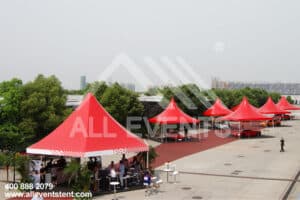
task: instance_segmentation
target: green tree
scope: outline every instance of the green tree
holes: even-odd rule
[[[185,84],[187,85],[183,85],[175,87],[165,87],[161,89],[161,93],[163,94],[164,98],[164,103],[167,105],[173,96],[175,100],[179,107],[185,112],[190,115],[195,117],[200,115],[203,111],[205,111],[210,104],[209,103],[206,96],[208,92],[201,91],[199,87],[197,85],[193,84]]]
[[[129,116],[141,116],[143,112],[143,105],[139,102],[138,98],[138,94],[125,88],[124,88],[117,83],[116,83],[111,86],[106,88],[103,93],[96,93],[96,97],[99,101],[105,108],[117,121],[123,125],[126,125],[128,115]],[[103,88],[105,88],[105,85],[103,85]]]
[[[14,156],[15,154],[8,151],[7,151],[3,153],[0,153],[0,166],[4,166],[6,170],[6,178],[8,182],[9,180],[9,167],[14,164]]]
[[[70,109],[67,109],[65,105],[66,101],[66,96],[59,80],[54,76],[46,77],[42,75],[38,75],[34,81],[26,83],[24,86],[24,97],[22,101],[20,111],[22,119],[20,123],[20,127],[24,128],[25,134],[31,134],[35,141],[40,139],[49,133],[61,123],[64,119],[70,112]]]
[[[99,101],[102,97],[104,93],[108,87],[106,83],[102,81],[97,81],[92,83],[91,83],[87,85],[87,87],[86,92],[90,92],[94,94]]]
[[[24,144],[25,136],[21,133],[23,132],[19,131],[18,127],[12,124],[9,124],[7,123],[0,126],[0,150],[5,151],[10,151],[14,152],[23,150],[25,148]]]
[[[144,163],[143,163],[146,168],[147,165],[147,159],[150,159],[148,160],[149,164],[149,168],[152,169],[151,165],[159,155],[157,153],[154,147],[150,145],[149,147],[149,151],[148,153],[146,152],[142,152],[140,153],[142,156]]]
[[[144,94],[144,95],[149,96],[154,96],[160,94],[160,88],[158,87],[152,87],[148,89]]]
[[[64,93],[67,95],[83,95],[85,92],[85,90],[70,90],[64,89]]]
[[[235,100],[236,97],[237,95],[239,99],[240,97],[240,95],[234,94],[235,93],[231,90],[214,89],[213,88],[212,93],[215,93],[216,96],[220,98],[223,103],[229,108],[231,108],[236,105],[237,105],[237,101],[241,100],[242,99]]]
[[[270,92],[269,95],[275,103],[277,103],[281,97],[282,96],[278,93],[274,92]]]
[[[231,108],[239,104],[244,96],[246,96],[251,104],[257,107],[261,107],[266,102],[268,97],[270,96],[276,103],[280,97],[280,94],[272,92],[273,93],[269,93],[265,90],[257,88],[246,88],[236,89],[232,90],[222,89],[214,89],[212,90],[224,103],[226,105],[230,108]]]
[[[90,190],[91,178],[92,173],[88,168],[86,165],[82,166],[80,164],[80,160],[76,159],[73,159],[64,170],[64,173],[69,175],[69,183],[74,191],[75,192],[90,192]],[[75,198],[78,199],[92,199],[90,198]]]
[[[294,101],[291,96],[287,96],[287,98],[286,98],[289,103],[294,104]]]
[[[0,120],[1,124],[7,123],[11,123],[15,124],[19,121],[20,117],[20,112],[21,104],[20,104],[23,94],[22,81],[18,79],[13,79],[10,81],[5,81],[1,83],[0,84]]]
[[[16,171],[19,173],[21,177],[21,183],[29,183],[30,181],[29,173],[30,174],[29,168],[29,164],[30,158],[28,156],[19,154],[18,153],[15,155]]]
[[[6,150],[13,151],[20,150],[24,141],[24,135],[19,131],[18,124],[21,118],[20,114],[21,102],[23,95],[23,88],[22,81],[14,78],[14,79],[0,83],[0,141],[0,150]]]

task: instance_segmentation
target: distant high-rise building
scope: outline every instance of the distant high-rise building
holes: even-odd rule
[[[86,76],[81,76],[80,79],[80,88],[81,90],[85,89],[87,84],[86,81]]]
[[[135,84],[131,83],[121,83],[121,86],[128,89],[132,91],[135,91]]]
[[[222,81],[218,78],[214,77],[213,77],[211,81],[211,88],[214,89],[226,89],[228,86],[228,82]]]

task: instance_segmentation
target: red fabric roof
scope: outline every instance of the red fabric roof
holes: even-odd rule
[[[232,111],[236,111],[240,105],[239,103],[238,105],[236,105],[230,109]]]
[[[169,104],[163,112],[154,117],[149,119],[148,121],[151,123],[168,124],[180,124],[195,123],[199,123],[200,120],[193,118],[188,115],[181,110],[177,105],[174,99],[175,98],[172,98]]]
[[[214,104],[203,113],[204,116],[224,116],[230,114],[232,111],[227,108],[222,102],[219,98],[217,98]]]
[[[280,109],[273,101],[271,97],[269,97],[267,101],[259,110],[260,113],[265,114],[284,114],[289,113],[288,111]]]
[[[239,104],[235,106],[230,109],[232,111],[236,111],[242,103],[244,101],[241,101],[240,104]],[[258,110],[258,108],[250,104],[251,108],[252,107],[256,110]],[[244,98],[245,98],[245,97],[244,96]]]
[[[29,153],[47,155],[58,155],[74,157],[89,157],[103,155],[107,155],[119,153],[147,151],[148,147],[144,142],[144,141],[128,131],[113,118],[102,106],[91,93],[89,93],[79,107],[60,125],[52,132],[38,142],[32,145],[25,150]]]
[[[282,96],[278,103],[277,102],[277,106],[281,109],[286,110],[300,110],[300,108],[293,105],[288,102],[285,96]]]
[[[265,116],[257,111],[257,109],[249,103],[247,98],[245,97],[244,97],[237,110],[230,114],[226,116],[221,118],[221,120],[234,121],[256,121],[269,120],[272,118]]]

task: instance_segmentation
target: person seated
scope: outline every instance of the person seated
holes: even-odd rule
[[[111,169],[115,169],[114,162],[115,161],[111,161],[111,162],[107,168],[110,172]]]
[[[134,156],[132,161],[130,165],[132,168],[136,168],[135,167],[137,163],[137,158],[138,157]]]
[[[141,163],[140,160],[141,159],[139,155],[135,156],[134,157],[130,165],[130,166],[133,170],[132,172],[136,174],[137,173],[139,173],[142,169]]]
[[[53,158],[51,158],[49,162],[47,162],[45,169],[47,173],[50,173],[51,171],[52,166],[53,168]]]
[[[45,178],[46,170],[45,166],[44,168],[42,163],[41,165],[40,172],[41,179],[41,183],[45,183]]]
[[[117,181],[117,174],[114,168],[111,168],[110,171],[109,175],[111,179],[111,181]]]
[[[99,157],[95,157],[95,165],[99,167],[101,170],[102,168],[102,160],[100,155]]]
[[[99,191],[100,181],[99,183],[100,179],[100,170],[99,165],[96,165],[93,170],[93,178],[94,184],[93,191]]]
[[[151,191],[149,191],[151,184],[151,175],[149,171],[147,170],[144,175],[143,180],[143,184],[146,188],[146,195]]]
[[[90,157],[88,163],[87,161],[87,166],[90,171],[92,171],[93,170],[95,166],[94,167],[94,162],[92,157]]]
[[[137,156],[137,162],[136,167],[138,171],[142,171],[144,168],[143,164],[144,162],[143,153],[139,153]]]
[[[66,164],[66,161],[62,155],[59,160],[57,162],[57,167],[61,169],[65,168]]]

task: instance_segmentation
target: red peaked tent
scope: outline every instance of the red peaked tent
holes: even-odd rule
[[[64,122],[48,135],[36,143],[26,149],[27,153],[35,154],[64,156],[77,157],[89,157],[114,154],[118,153],[135,152],[148,151],[148,147],[143,140],[131,133],[119,124],[102,106],[90,92],[81,104]]]
[[[281,109],[275,104],[271,98],[272,97],[269,97],[266,103],[260,108],[259,107],[259,112],[263,114],[286,114],[290,112]]]
[[[242,103],[244,101],[241,101],[241,103],[231,108],[230,110],[233,111],[233,112],[237,110]],[[250,104],[251,108],[252,107],[256,110],[258,110],[258,108]],[[245,98],[245,97],[244,96],[244,98]]]
[[[237,110],[230,114],[221,118],[221,120],[232,121],[256,121],[269,120],[272,119],[266,116],[265,116],[257,111],[257,109],[249,103],[247,98],[245,96],[237,109]]]
[[[161,113],[154,117],[149,119],[148,121],[151,123],[166,124],[186,124],[199,123],[200,120],[193,118],[188,115],[181,110],[177,105],[173,97],[165,110]]]
[[[300,110],[300,108],[293,105],[288,102],[285,96],[282,96],[280,100],[277,104],[278,107],[283,110]]]
[[[203,113],[204,116],[224,116],[229,114],[233,112],[227,108],[222,102],[219,98],[217,98],[214,104]]]

